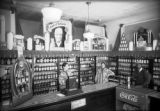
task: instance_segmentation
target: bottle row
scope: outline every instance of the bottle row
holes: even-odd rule
[[[156,74],[153,75],[153,79],[160,79],[160,73]]]
[[[51,75],[53,74],[45,74],[47,75],[42,75],[34,76],[34,80],[49,80],[52,79],[50,80],[57,78],[57,74]]]
[[[85,58],[80,58],[80,62],[85,61],[94,61],[94,58],[92,57],[83,57]]]
[[[118,67],[118,71],[122,71],[131,72],[131,68],[129,67]]]
[[[154,85],[160,87],[160,78],[156,78],[155,80],[154,78]]]
[[[35,63],[35,67],[36,66],[44,67],[43,66],[45,67],[46,66],[57,66],[57,63]]]
[[[109,69],[113,71],[116,71],[116,67],[112,66],[109,68]]]
[[[57,81],[49,80],[45,80],[41,81],[35,81],[34,84],[34,88],[39,88],[48,87],[52,87],[57,85]]]
[[[85,63],[87,64],[81,64],[80,67],[83,68],[91,67],[91,64],[89,63]]]
[[[78,69],[78,64],[68,64],[68,68],[71,69]],[[62,69],[62,65],[60,65],[60,69]]]
[[[11,99],[11,91],[7,89],[6,90],[2,90],[2,94],[3,96],[1,98],[2,100]]]
[[[108,60],[110,58],[103,56],[105,57],[96,57],[97,60]]]
[[[28,63],[32,64],[32,58],[25,58],[25,59]]]
[[[9,93],[10,85],[8,84],[2,84],[1,88],[2,92],[2,94]]]
[[[78,76],[78,71],[76,69],[74,72],[73,70],[70,76],[70,77],[73,76]]]
[[[8,87],[10,83],[10,79],[2,79],[1,82],[1,88],[4,89],[2,88],[6,89],[4,88],[10,88]]]
[[[57,69],[57,67],[55,66],[35,66],[34,69],[35,72],[46,71],[56,71]]]
[[[10,76],[12,72],[12,68],[8,67],[0,67],[0,76],[1,74],[0,81],[1,90],[0,94],[1,94],[0,98],[2,101],[7,99],[11,99],[11,85]]]
[[[130,67],[131,65],[131,63],[119,63],[119,67]]]
[[[154,64],[154,67],[160,67],[160,62],[154,62],[153,66]]]
[[[76,57],[69,58],[67,57],[65,58],[60,58],[60,62],[75,62],[76,61]]]
[[[115,61],[109,63],[111,64],[109,65],[113,66],[117,66],[117,62],[113,62]]]
[[[54,92],[57,91],[57,88],[53,87],[48,88],[44,87],[45,88],[40,88],[34,89],[33,95],[34,94],[35,95],[46,94],[50,92]]]
[[[47,79],[45,80],[40,80],[34,81],[34,83],[32,84],[37,85],[44,86],[49,83],[52,87],[53,86],[56,85],[57,81],[56,79]],[[39,88],[40,88],[40,87],[39,86]]]
[[[128,62],[131,63],[131,59],[118,59],[119,62],[124,62],[124,63]]]
[[[153,70],[155,72],[159,72],[160,74],[160,67],[154,67]]]
[[[160,59],[157,58],[153,60],[155,61],[153,62],[160,63]]]
[[[133,63],[138,63],[136,62],[144,64],[142,63],[147,64],[149,63],[149,60],[141,59],[133,59]]]
[[[92,70],[88,70],[90,71],[82,71],[81,70],[80,75],[84,75],[93,74]]]
[[[56,63],[57,61],[57,59],[55,58],[49,57],[51,58],[38,58],[36,59],[36,63]]]
[[[127,71],[119,71],[119,74],[117,75],[131,75],[131,72],[130,71],[126,72]]]
[[[45,58],[36,58],[36,63],[57,63],[58,59],[59,58],[52,57],[47,57]],[[64,58],[61,58],[59,59],[61,63],[62,62],[72,62],[76,61],[76,58],[75,57],[71,58],[66,58],[68,57]]]
[[[17,58],[0,58],[0,65],[11,65],[15,63],[16,59]]]
[[[119,51],[128,51],[130,49],[127,47],[123,47],[123,46],[119,48]],[[125,46],[125,45],[124,44],[124,46]]]

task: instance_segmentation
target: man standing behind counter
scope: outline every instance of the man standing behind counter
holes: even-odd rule
[[[137,86],[141,86],[145,88],[148,88],[149,85],[151,80],[151,75],[148,71],[144,69],[140,63],[137,63],[135,69],[134,73],[133,74],[133,80],[135,81],[135,85]]]

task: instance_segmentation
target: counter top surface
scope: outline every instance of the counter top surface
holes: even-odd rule
[[[102,84],[98,84],[83,86],[81,90],[83,91],[80,93],[79,93],[72,95],[66,96],[62,94],[59,92],[53,92],[51,93],[45,94],[34,96],[29,100],[22,104],[15,107],[10,108],[12,109],[22,108],[35,106],[36,108],[36,106],[48,104],[57,102],[73,98],[79,96],[79,95],[83,95],[88,94],[94,92],[98,92],[98,91],[107,89],[112,88],[117,86],[117,84],[112,82],[107,82],[109,83]]]
[[[141,86],[132,86],[130,87],[132,88],[128,89],[126,85],[121,85],[119,86],[118,87],[118,88],[122,88],[126,90],[128,90],[134,91],[140,93],[147,94],[151,93],[155,93],[155,91],[151,89],[145,88],[144,88]]]
[[[151,93],[150,97],[156,98],[160,100],[160,92],[156,92],[152,94]]]

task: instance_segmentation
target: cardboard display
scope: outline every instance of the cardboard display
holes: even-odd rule
[[[57,51],[71,51],[72,49],[72,25],[70,21],[63,20],[55,21],[48,21],[44,19],[43,20],[43,24],[44,26],[43,31],[44,33],[49,32],[50,38],[50,49],[48,50]],[[61,40],[57,40],[59,39],[59,36],[54,32],[57,30],[59,30],[58,29],[62,31],[60,31],[62,36]]]
[[[13,73],[11,75],[11,82],[12,96],[12,100],[13,106],[17,106],[17,105],[21,104],[26,101],[32,97],[32,74],[31,69],[29,65],[22,56],[18,58],[13,67]]]

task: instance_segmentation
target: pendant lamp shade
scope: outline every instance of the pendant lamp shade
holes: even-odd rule
[[[47,19],[54,21],[57,21],[61,19],[62,14],[62,10],[54,7],[53,6],[51,3],[48,7],[44,7],[41,11],[44,18]]]
[[[90,32],[90,31],[87,25],[89,20],[89,4],[90,6],[91,2],[86,2],[86,3],[88,7],[88,18],[85,26],[85,30],[83,34],[83,37],[89,39],[94,38],[94,33]]]

